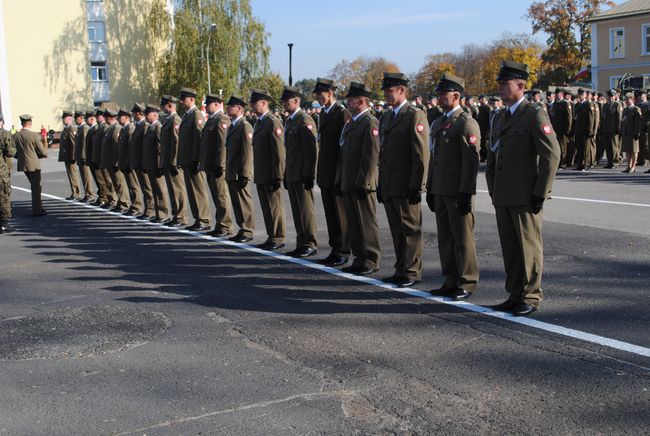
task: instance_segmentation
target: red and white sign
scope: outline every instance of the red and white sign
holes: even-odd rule
[[[372,132],[372,136],[378,136],[379,130],[377,128],[373,128],[371,134]]]
[[[281,128],[277,128],[275,132],[277,136],[281,136],[282,134],[282,130]]]
[[[222,123],[222,128],[225,129],[228,127],[226,123]]]
[[[551,133],[552,131],[552,130],[551,126],[547,124],[543,124],[542,127],[543,132],[547,135]]]
[[[247,135],[249,139],[252,139],[253,137],[253,133],[248,133]]]
[[[306,124],[307,129],[310,131],[312,130],[313,126],[310,124]]]
[[[416,129],[418,133],[419,133],[423,132],[424,128],[424,125],[419,123],[416,125]]]
[[[203,124],[204,121],[201,119],[199,119],[198,122],[199,126]]]
[[[476,144],[477,140],[477,139],[476,135],[472,135],[474,134],[468,136],[468,140],[469,144],[474,145]]]

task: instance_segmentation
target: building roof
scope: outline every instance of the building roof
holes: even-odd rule
[[[650,0],[630,0],[621,4],[599,13],[589,18],[587,22],[603,21],[612,19],[635,16],[639,15],[650,14]]]

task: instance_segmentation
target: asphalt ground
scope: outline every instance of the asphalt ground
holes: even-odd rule
[[[162,228],[61,199],[70,195],[63,166],[52,157],[44,161],[43,189],[48,217],[31,218],[27,179],[21,173],[12,175],[15,233],[0,236],[0,433],[9,434],[518,434],[647,434],[650,427],[650,319],[648,302],[650,275],[650,174],[620,174],[620,170],[562,171],[557,176],[553,199],[545,204],[544,240],[545,244],[544,303],[531,321],[496,314],[479,307],[505,300],[503,267],[495,220],[481,172],[476,205],[476,236],[481,274],[479,288],[467,305],[426,298],[425,291],[441,284],[434,215],[425,210],[425,279],[411,291],[399,292],[371,278],[360,280],[337,271],[188,232]],[[392,274],[395,257],[383,207],[378,206],[383,255],[377,279]],[[319,258],[328,255],[326,226],[318,200]],[[295,247],[287,197],[287,251]],[[263,221],[258,211],[255,243],[265,240]]]

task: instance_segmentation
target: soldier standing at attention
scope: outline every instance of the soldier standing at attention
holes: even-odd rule
[[[368,275],[378,271],[380,258],[379,232],[376,216],[376,198],[378,161],[379,157],[379,121],[370,113],[370,100],[373,96],[372,91],[363,83],[351,82],[346,98],[351,114],[351,119],[343,128],[340,138],[340,148],[335,183],[335,189],[343,200],[347,219],[351,250],[354,258],[351,265],[341,270],[345,272],[360,275]]]
[[[78,200],[81,198],[80,193],[80,188],[79,169],[75,161],[75,144],[77,128],[73,123],[73,114],[68,111],[63,111],[62,118],[64,127],[61,133],[60,139],[58,161],[65,163],[65,167],[71,190],[71,195],[65,200]]]
[[[407,94],[408,80],[404,74],[385,72],[382,86],[387,102],[393,109],[385,111],[381,118],[379,132],[380,146],[378,200],[384,204],[392,236],[396,258],[394,275],[383,279],[387,283],[392,283],[399,287],[411,286],[421,280],[423,244],[422,232],[421,193],[425,186],[429,153],[428,143],[429,127],[426,116],[423,111],[408,103]]]
[[[436,95],[432,95],[430,99],[430,103],[431,107],[427,109],[427,116],[428,124],[431,125],[438,117],[442,116],[443,112],[441,108],[440,108],[438,104],[438,99]]]
[[[618,100],[618,92],[614,89],[607,90],[607,103],[604,104],[601,114],[601,137],[607,158],[607,164],[604,168],[615,168],[618,164],[620,156],[620,133],[622,117],[622,105]]]
[[[343,198],[337,195],[335,184],[337,165],[340,148],[339,142],[343,128],[350,119],[350,113],[337,102],[337,88],[332,80],[328,79],[318,78],[313,92],[322,108],[319,115],[318,132],[318,138],[319,150],[316,175],[324,210],[328,233],[328,241],[331,248],[329,255],[317,262],[334,267],[343,265],[348,262],[348,258],[350,254],[350,246],[348,228]]]
[[[11,183],[10,179],[11,165],[11,159],[16,155],[16,148],[13,140],[9,132],[4,129],[4,118],[0,113],[0,234],[15,231],[14,227],[10,225],[9,220],[12,218],[10,197],[11,195]]]
[[[430,136],[431,159],[427,181],[427,204],[436,217],[439,254],[444,282],[440,288],[432,291],[432,294],[447,297],[457,301],[469,298],[476,289],[479,273],[474,236],[475,215],[472,210],[472,199],[476,192],[476,183],[479,165],[479,149],[481,142],[481,132],[477,121],[460,109],[460,96],[464,89],[464,80],[445,72],[436,88],[441,106],[446,113],[432,124]]]
[[[480,149],[480,161],[485,162],[487,154],[487,149],[489,145],[490,113],[491,109],[485,96],[481,95],[479,98],[479,104],[477,121],[480,129],[480,136],[481,140]]]
[[[644,90],[635,91],[636,105],[640,109],[642,116],[642,121],[639,140],[639,150],[637,162],[637,166],[645,166],[647,161],[650,160],[650,145],[647,139],[647,120],[650,119],[650,102],[648,101],[647,92]]]
[[[135,173],[143,198],[143,210],[141,214],[137,216],[138,219],[147,220],[153,219],[155,215],[155,205],[153,195],[152,187],[149,179],[143,170],[143,151],[144,137],[150,124],[146,121],[144,104],[134,103],[132,110],[135,128],[131,137],[130,152],[130,165],[131,171]]]
[[[595,120],[596,112],[589,98],[589,93],[583,89],[579,89],[578,94],[580,101],[575,107],[575,117],[574,130],[575,136],[576,158],[577,164],[575,169],[585,171],[589,169],[590,161],[591,141],[595,136],[596,132],[595,127],[596,125]]]
[[[183,169],[184,180],[191,211],[195,221],[192,225],[188,226],[187,230],[203,232],[210,229],[210,210],[208,196],[206,190],[206,180],[205,173],[199,168],[199,158],[201,143],[201,131],[205,122],[203,114],[195,105],[197,92],[190,88],[181,88],[179,100],[185,111],[179,128],[178,163]]]
[[[252,241],[255,227],[253,199],[251,186],[253,163],[253,128],[244,115],[246,104],[244,98],[233,94],[227,102],[227,113],[231,121],[226,138],[226,179],[236,222],[240,229],[237,234],[228,239],[235,242],[244,243]]]
[[[253,141],[254,167],[254,181],[256,185],[267,233],[267,240],[257,247],[267,250],[275,250],[284,247],[285,228],[284,219],[285,212],[280,188],[282,184],[285,171],[285,164],[286,154],[284,144],[284,134],[281,120],[269,112],[269,103],[271,99],[268,91],[253,89],[251,93],[250,102],[252,109],[257,116],[257,120],[254,126]]]
[[[95,112],[96,123],[95,127],[90,129],[88,139],[91,152],[91,167],[95,173],[98,190],[98,196],[93,205],[104,208],[114,206],[114,193],[112,189],[112,183],[109,176],[101,167],[101,155],[103,138],[108,126],[105,121],[104,110],[98,108]]]
[[[124,175],[118,167],[118,143],[122,126],[117,121],[118,112],[112,109],[107,109],[105,113],[108,126],[102,142],[102,150],[101,167],[107,171],[113,186],[116,196],[116,205],[110,210],[114,212],[127,212],[129,205],[128,190]]]
[[[491,151],[486,172],[487,185],[495,210],[506,275],[506,290],[510,295],[505,302],[491,307],[495,310],[509,312],[516,316],[527,316],[538,310],[543,298],[541,283],[543,266],[542,211],[544,201],[549,198],[560,158],[560,148],[546,111],[535,107],[525,100],[524,92],[529,75],[528,65],[511,61],[503,61],[497,78],[499,93],[506,107],[497,116],[493,124]]]
[[[285,86],[281,99],[284,108],[289,114],[285,124],[284,132],[286,153],[286,163],[284,181],[285,188],[288,189],[296,235],[296,248],[286,255],[303,258],[317,254],[317,233],[313,190],[316,170],[318,151],[318,146],[316,138],[317,128],[313,118],[300,108],[301,98],[299,88]]]
[[[130,206],[125,215],[130,216],[141,215],[143,207],[143,200],[139,182],[136,173],[131,169],[130,164],[131,145],[133,134],[135,130],[135,126],[131,121],[131,112],[121,108],[118,114],[118,121],[122,127],[120,133],[118,140],[118,169],[123,175],[125,179],[130,201]]]
[[[628,167],[622,172],[626,173],[635,172],[640,145],[639,141],[641,133],[642,123],[641,124],[642,114],[641,109],[635,105],[635,95],[629,91],[625,96],[625,101],[626,107],[623,113],[623,117],[621,125],[621,130],[622,144],[621,148],[628,160]]]
[[[160,156],[161,166],[165,175],[166,185],[169,192],[169,198],[171,207],[172,219],[164,224],[170,227],[185,227],[188,223],[188,217],[187,204],[185,194],[185,181],[182,168],[178,162],[178,151],[179,131],[181,120],[176,111],[178,100],[174,96],[163,95],[161,102],[161,108],[167,115],[160,129]]]
[[[225,177],[226,169],[226,135],[231,122],[223,110],[223,99],[221,95],[207,94],[205,101],[205,109],[208,114],[208,118],[201,132],[200,143],[199,170],[206,174],[207,182],[216,210],[214,230],[209,233],[212,237],[226,237],[232,232],[231,202]]]
[[[16,148],[17,171],[23,171],[30,183],[31,196],[32,202],[32,216],[37,217],[46,215],[46,211],[42,208],[41,197],[41,168],[39,160],[47,157],[47,143],[39,134],[30,130],[32,125],[32,119],[31,115],[26,114],[18,116],[23,128],[14,135],[14,141]]]
[[[552,107],[552,111],[551,120],[554,131],[555,130],[561,151],[561,158],[559,168],[566,169],[567,163],[566,164],[569,142],[569,137],[573,120],[572,106],[571,103],[564,98],[564,90],[561,88],[556,88],[556,97]]]
[[[84,196],[80,201],[83,203],[87,203],[91,201],[94,195],[92,184],[94,179],[87,157],[87,138],[90,127],[84,119],[84,115],[88,117],[89,113],[83,113],[79,112],[75,120],[77,123],[77,131],[75,139],[75,153],[74,157],[80,172],[82,185],[84,190]],[[90,113],[91,116],[95,114]]]
[[[166,224],[171,221],[170,214],[170,200],[165,177],[163,173],[163,164],[161,158],[162,149],[161,140],[161,132],[162,126],[159,120],[159,108],[151,104],[145,105],[145,119],[148,126],[143,141],[142,164],[143,170],[149,179],[153,194],[155,213],[155,218],[148,220],[154,223]]]

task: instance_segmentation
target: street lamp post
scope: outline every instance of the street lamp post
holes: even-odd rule
[[[209,31],[207,44],[206,55],[207,71],[208,93],[211,93],[211,81],[210,58],[210,43],[212,34],[216,29],[217,25],[213,22],[210,26]]]
[[[288,45],[289,49],[289,86],[292,86],[292,49],[294,44],[293,43],[289,43]]]

